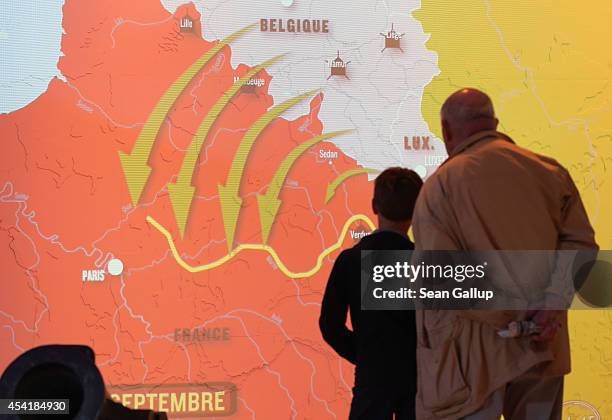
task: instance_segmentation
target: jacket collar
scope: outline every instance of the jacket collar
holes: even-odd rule
[[[461,153],[476,143],[482,141],[486,139],[495,138],[502,139],[514,143],[512,139],[506,135],[497,131],[493,130],[487,130],[476,133],[469,137],[460,144],[453,152],[449,157],[450,158]]]

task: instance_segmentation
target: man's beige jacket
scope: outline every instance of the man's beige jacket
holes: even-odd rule
[[[539,155],[518,146],[507,136],[495,131],[485,131],[469,137],[426,182],[418,199],[413,219],[413,231],[417,250],[514,250],[597,249],[593,231],[578,192],[568,172],[553,159]],[[513,311],[417,311],[418,369],[417,419],[458,419],[479,409],[492,392],[530,369],[538,374],[560,376],[570,372],[570,355],[566,312],[561,320],[562,327],[552,342],[537,345],[528,338],[507,339],[499,337],[496,331],[507,327],[509,322],[525,318],[525,312]],[[530,279],[533,294],[555,293],[547,289],[549,278]]]

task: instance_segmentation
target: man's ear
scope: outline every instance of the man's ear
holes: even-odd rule
[[[450,125],[447,120],[443,119],[441,122],[442,130],[442,134],[446,149],[448,154],[450,155],[453,148],[452,139],[452,133],[450,127]]]
[[[378,210],[375,199],[373,198],[371,202],[372,210],[375,215],[378,215]]]
[[[452,141],[452,134],[450,128],[450,126],[447,120],[443,119],[441,122],[442,131],[443,139],[445,143],[448,143]]]

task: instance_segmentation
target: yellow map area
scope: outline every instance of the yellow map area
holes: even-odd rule
[[[581,192],[602,249],[610,249],[612,245],[612,119],[612,51],[610,47],[612,12],[609,1],[540,0],[531,2],[503,0],[451,1],[423,0],[421,9],[414,12],[415,18],[422,22],[425,32],[432,34],[427,46],[438,53],[441,73],[425,90],[422,112],[432,131],[440,136],[439,109],[445,98],[460,87],[477,87],[492,96],[501,125],[500,130],[510,135],[517,143],[534,151],[554,157],[570,171]],[[603,419],[612,413],[612,312],[575,311],[570,314],[572,343],[573,371],[566,380],[565,399],[585,401],[596,407]]]

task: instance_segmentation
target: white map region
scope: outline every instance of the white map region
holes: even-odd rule
[[[62,19],[62,7],[65,0],[27,0],[11,1],[3,0],[0,4],[0,113],[8,113],[19,109],[27,105],[48,89],[49,83],[54,76],[64,79],[56,66],[61,55]]]
[[[238,29],[263,19],[283,19],[286,27],[287,19],[325,19],[329,21],[329,33],[262,32],[259,27],[232,43],[232,66],[237,67],[241,62],[253,67],[278,54],[289,53],[282,60],[266,70],[274,77],[268,89],[276,104],[312,89],[323,89],[324,99],[319,116],[326,132],[353,128],[356,132],[331,140],[344,152],[364,167],[379,169],[399,165],[417,170],[422,176],[433,172],[438,165],[431,163],[446,158],[443,143],[432,134],[421,113],[421,105],[424,89],[439,72],[437,53],[425,47],[429,35],[424,33],[421,23],[412,16],[412,11],[420,8],[420,0],[296,0],[292,2],[280,0],[251,1],[245,0],[197,0],[193,2],[201,14],[203,37],[208,40],[223,39]],[[406,135],[411,142],[412,136],[429,136],[434,150],[406,150],[403,143]],[[331,76],[330,62],[337,57],[338,52],[347,65],[347,77]],[[385,35],[393,27],[398,34],[404,34],[399,42],[402,50],[390,48],[382,51],[385,46]],[[308,102],[284,114],[286,118],[292,119],[307,112]],[[162,4],[172,13],[186,0],[161,0]]]

